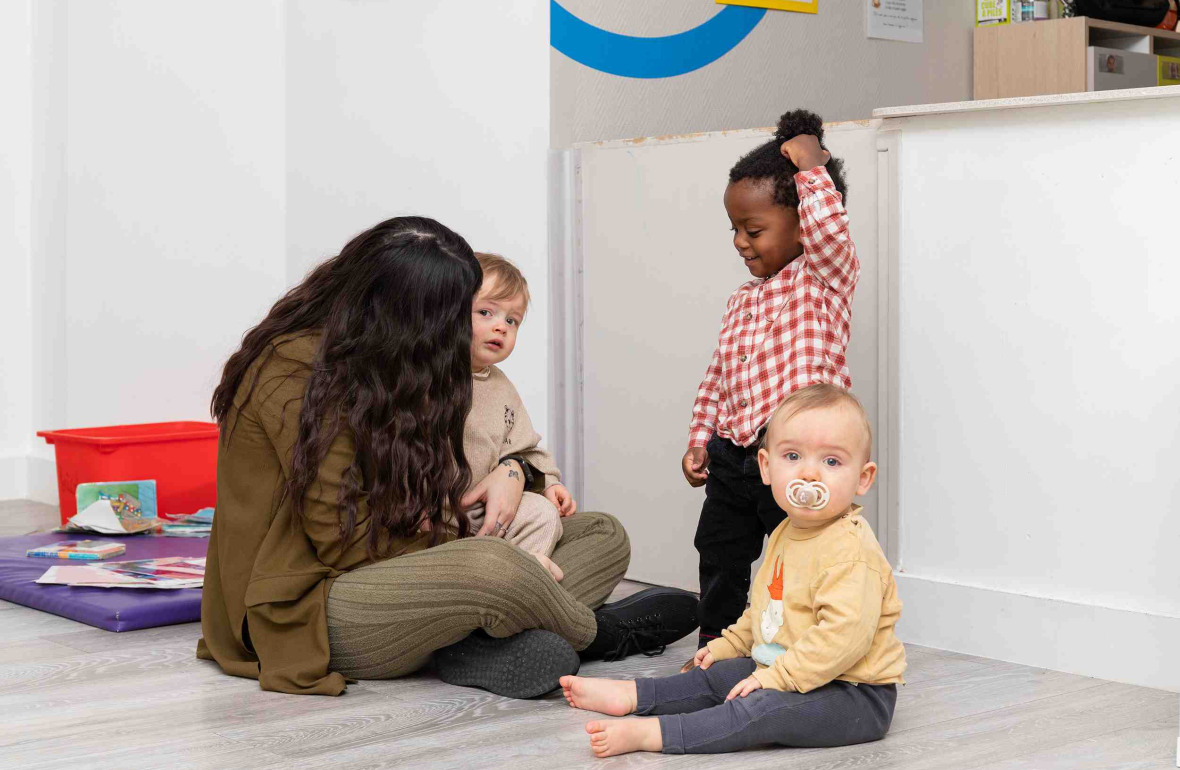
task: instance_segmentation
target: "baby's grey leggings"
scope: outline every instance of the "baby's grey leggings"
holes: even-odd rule
[[[896,699],[896,685],[856,685],[838,680],[806,693],[761,689],[726,702],[725,697],[737,683],[751,674],[757,666],[750,657],[719,661],[705,670],[699,668],[672,677],[637,679],[637,715],[659,715],[664,754],[729,752],[769,744],[797,747],[833,747],[874,741],[883,738],[890,726]]]

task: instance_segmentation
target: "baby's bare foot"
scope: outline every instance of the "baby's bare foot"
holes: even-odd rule
[[[638,751],[660,752],[663,748],[662,738],[658,718],[633,718],[613,721],[594,721],[587,723],[586,729],[590,736],[591,748],[596,757],[603,758]]]
[[[533,554],[536,559],[546,568],[556,581],[560,582],[563,578],[564,574],[560,567],[547,557],[540,554]]]
[[[633,681],[603,679],[573,676],[564,676],[559,679],[564,695],[572,707],[601,713],[612,716],[624,716],[632,713],[636,710],[637,696],[636,686]]]

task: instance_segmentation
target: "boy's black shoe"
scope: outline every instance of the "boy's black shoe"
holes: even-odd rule
[[[505,638],[492,638],[479,629],[463,640],[437,651],[433,657],[439,679],[449,684],[481,688],[499,695],[520,699],[539,697],[558,688],[560,676],[576,674],[580,666],[579,656],[568,642],[553,632],[533,629]]]
[[[614,662],[639,651],[649,657],[662,654],[667,646],[691,633],[698,625],[697,614],[698,600],[695,594],[680,589],[659,587],[646,589],[619,601],[602,606],[595,614],[598,626],[597,634],[592,644],[580,653],[583,660],[601,659]]]

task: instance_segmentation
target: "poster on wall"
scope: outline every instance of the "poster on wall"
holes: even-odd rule
[[[1009,0],[976,0],[976,26],[985,26],[1009,23],[1009,13],[1010,7]]]
[[[818,13],[818,0],[716,0],[716,4],[735,5],[775,10],[814,14]]]
[[[923,42],[923,0],[862,0],[866,3],[867,13],[867,37],[872,38],[918,43]]]

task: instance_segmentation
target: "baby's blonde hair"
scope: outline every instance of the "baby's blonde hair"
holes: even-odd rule
[[[496,290],[495,295],[487,298],[493,300],[509,300],[519,296],[523,298],[525,309],[528,309],[531,299],[527,282],[520,270],[510,261],[502,256],[495,254],[479,252],[474,252],[482,270],[485,285],[490,279],[494,279]]]
[[[805,412],[847,404],[854,408],[863,423],[865,443],[865,462],[870,459],[873,436],[872,430],[867,414],[858,398],[850,392],[840,387],[827,383],[816,383],[797,390],[786,398],[775,410],[767,424],[767,428],[761,444],[764,448],[769,442],[775,424],[784,422],[792,417]]]

